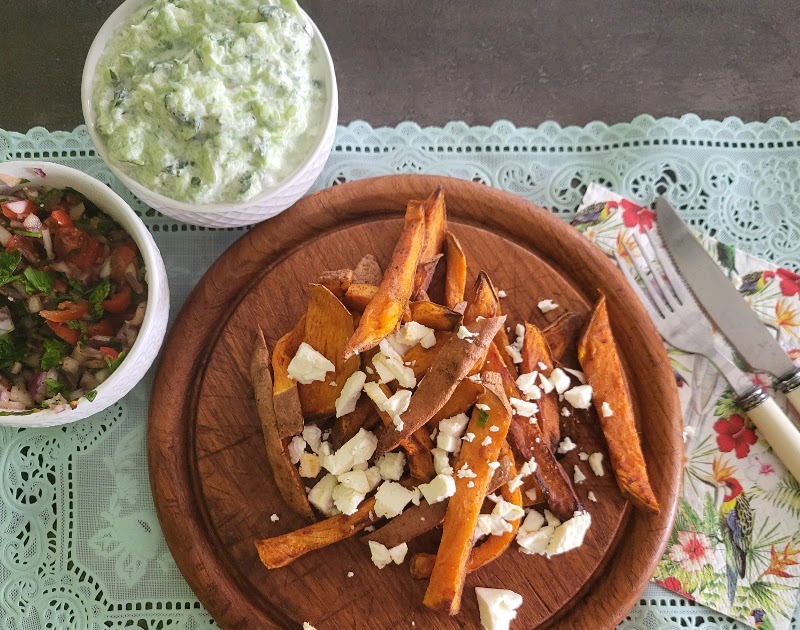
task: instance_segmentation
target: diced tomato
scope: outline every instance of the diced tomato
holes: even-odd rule
[[[59,337],[69,344],[74,346],[78,343],[80,336],[78,329],[72,329],[63,324],[57,323],[50,321],[46,321],[47,326]]]
[[[34,263],[39,261],[39,255],[31,238],[22,235],[14,234],[5,247],[5,251],[10,252],[18,249],[27,260]]]
[[[70,301],[63,301],[58,306],[58,310],[54,311],[50,310],[43,310],[38,313],[48,321],[60,323],[81,318],[88,313],[88,305],[84,303],[77,303]]]
[[[119,356],[119,352],[111,347],[104,346],[99,348],[99,352],[113,361]]]
[[[59,227],[74,227],[73,222],[67,210],[59,206],[50,215]]]
[[[84,231],[74,227],[62,227],[56,232],[54,245],[55,251],[58,257],[72,264],[82,271],[88,271],[96,262],[101,249],[98,241]]]
[[[115,328],[113,322],[108,319],[103,319],[98,322],[88,326],[88,332],[89,336],[101,336],[110,337],[115,335]]]
[[[108,312],[117,314],[125,311],[131,303],[131,288],[124,284],[121,289],[102,302],[103,308]]]
[[[0,204],[3,215],[10,219],[22,221],[27,215],[34,213],[36,209],[35,203],[30,200],[26,199],[24,200],[19,200],[4,202]]]
[[[53,281],[53,288],[56,294],[60,294],[65,292],[67,290],[68,286],[64,281],[57,279]]]
[[[121,284],[125,283],[125,278],[126,270],[130,264],[135,263],[137,253],[134,246],[127,243],[123,243],[115,248],[111,254],[111,268],[110,275],[117,283]]]

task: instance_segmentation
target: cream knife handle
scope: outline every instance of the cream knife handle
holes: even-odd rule
[[[785,394],[787,398],[796,411],[800,412],[800,387],[795,389]]]
[[[782,410],[771,397],[767,397],[761,403],[746,412],[755,425],[760,433],[767,441],[774,452],[796,479],[800,479],[800,432],[793,424]]]

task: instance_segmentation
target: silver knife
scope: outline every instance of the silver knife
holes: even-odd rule
[[[663,196],[656,199],[656,216],[659,233],[679,272],[699,303],[727,339],[752,369],[768,372],[775,377],[775,387],[782,391],[795,409],[800,411],[800,371],[758,318],[752,309],[714,260],[710,256],[670,203]]]

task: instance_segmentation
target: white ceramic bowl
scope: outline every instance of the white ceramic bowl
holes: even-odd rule
[[[332,58],[322,35],[311,19],[303,12],[313,30],[314,46],[325,70],[326,104],[320,136],[303,162],[278,186],[243,202],[233,203],[199,204],[174,200],[147,188],[128,175],[109,158],[102,139],[95,129],[95,116],[93,106],[93,90],[97,64],[109,40],[130,15],[150,0],[126,0],[112,14],[100,29],[91,46],[83,69],[81,95],[83,115],[91,139],[97,151],[116,177],[145,203],[162,213],[185,222],[208,227],[234,227],[254,224],[276,215],[290,206],[307,192],[319,176],[330,153],[334,140],[338,115],[338,92]]]
[[[97,395],[92,402],[82,397],[75,408],[57,412],[45,410],[26,415],[14,415],[0,416],[0,426],[42,427],[66,424],[98,413],[121,399],[141,380],[157,356],[165,334],[169,311],[169,296],[167,276],[162,258],[152,237],[130,206],[106,185],[87,174],[72,168],[49,162],[13,161],[0,164],[0,173],[30,180],[29,186],[46,185],[57,188],[70,187],[81,193],[121,225],[135,241],[143,258],[146,270],[147,292],[147,308],[139,334],[128,355],[110,377],[96,388]],[[15,190],[0,183],[0,193]]]

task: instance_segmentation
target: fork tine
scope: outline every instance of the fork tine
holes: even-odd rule
[[[667,283],[663,280],[662,273],[658,273],[658,266],[652,255],[644,243],[638,232],[634,230],[633,237],[639,249],[641,256],[645,260],[660,294],[669,309],[675,311],[677,306],[675,293],[667,287]],[[648,238],[648,243],[652,249],[653,244]]]
[[[631,262],[645,286],[645,288],[653,303],[658,309],[662,317],[666,316],[667,311],[672,311],[662,296],[660,296],[652,279],[647,276],[652,275],[652,271],[642,266],[640,262],[634,255],[623,239],[622,244]],[[647,271],[651,271],[650,275]]]
[[[659,263],[671,286],[680,305],[691,304],[691,297],[688,289],[676,268],[660,237],[657,230],[648,230],[647,234]]]
[[[638,283],[630,271],[626,262],[616,251],[614,254],[618,267],[625,277],[631,287],[650,315],[652,319],[663,319],[664,315],[655,303],[645,293],[640,287]]]

